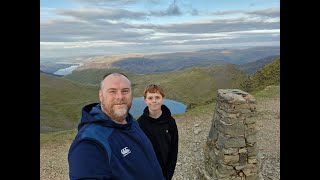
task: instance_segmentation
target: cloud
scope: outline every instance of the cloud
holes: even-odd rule
[[[144,19],[146,18],[146,14],[142,12],[137,12],[129,11],[124,9],[120,9],[100,8],[85,8],[87,9],[81,8],[83,9],[73,9],[61,10],[57,12],[60,15],[66,16],[70,16],[77,19],[94,20],[112,20],[131,19]]]
[[[97,6],[120,6],[132,4],[135,4],[143,0],[73,0],[71,1],[77,2],[83,4],[85,4]]]
[[[194,16],[199,15],[199,13],[197,9],[191,9],[190,14]]]
[[[248,5],[252,7],[256,5],[256,3],[254,2],[253,2]]]
[[[280,8],[274,8],[262,9],[253,11],[235,10],[213,12],[201,20],[201,15],[206,12],[196,10],[189,3],[179,4],[175,0],[161,10],[153,11],[141,11],[126,9],[124,5],[119,8],[113,8],[107,7],[107,3],[124,4],[132,4],[143,1],[135,0],[125,0],[111,1],[93,0],[89,1],[81,0],[72,0],[81,3],[88,2],[91,6],[74,9],[48,9],[48,12],[42,12],[41,15],[47,18],[40,21],[40,41],[41,57],[46,56],[58,56],[58,54],[70,55],[102,55],[110,53],[146,52],[151,51],[167,51],[194,50],[198,48],[212,48],[226,46],[232,46],[248,44],[254,45],[263,44],[279,44],[280,40]],[[168,18],[169,22],[177,16],[187,15],[195,16],[188,20],[174,23],[169,23],[165,21],[161,17]],[[148,0],[148,3],[160,4],[160,0]],[[98,7],[99,4],[106,5],[102,7]],[[153,22],[155,18],[159,22]]]
[[[259,18],[243,18],[217,19],[200,22],[179,23],[162,25],[142,24],[115,23],[107,21],[103,22],[83,20],[79,19],[65,20],[55,20],[40,24],[40,40],[44,46],[50,45],[43,42],[65,42],[70,45],[62,47],[77,48],[88,46],[95,47],[110,46],[119,44],[119,46],[137,44],[141,45],[180,44],[190,44],[194,43],[199,44],[211,42],[234,41],[238,39],[245,41],[245,36],[248,40],[251,38],[262,38],[263,36],[268,37],[263,40],[268,40],[271,36],[280,39],[276,36],[280,34],[280,25],[278,21],[265,21]]]
[[[165,11],[151,11],[150,14],[152,16],[177,16],[182,15],[182,13],[179,7],[176,3],[176,1],[174,0]]]
[[[173,24],[159,25],[154,25],[146,24],[136,25],[133,27],[147,29],[152,29],[156,31],[172,33],[191,33],[198,34],[203,33],[224,32],[241,31],[245,30],[268,29],[280,29],[280,22],[273,22],[265,21],[259,18],[226,18],[224,19],[215,19],[202,22],[177,23]]]
[[[56,20],[45,23],[40,23],[40,42],[63,42],[82,41],[105,40],[113,40],[128,41],[132,41],[132,39],[139,40],[139,37],[148,35],[148,33],[136,31],[136,32],[126,30],[132,28],[131,25],[123,23],[99,22],[100,23],[94,22],[90,22],[78,20],[63,20],[59,19],[61,20]]]
[[[247,12],[247,14],[259,16],[270,17],[280,17],[280,9],[278,8],[269,8],[267,9],[252,11]]]
[[[266,18],[270,17],[273,18],[280,17],[280,9],[278,8],[266,8],[268,9],[263,9],[251,11],[245,10],[233,10],[221,11],[217,11],[210,14],[217,15],[222,15],[220,16],[228,15],[241,14],[245,14],[254,16],[258,16]]]
[[[248,11],[240,10],[227,10],[223,11],[217,11],[210,14],[217,15],[222,15],[223,17],[223,15],[238,14],[243,14],[247,12]]]

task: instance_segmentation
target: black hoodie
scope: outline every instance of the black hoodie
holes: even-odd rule
[[[178,148],[178,131],[177,126],[175,120],[171,115],[170,110],[164,105],[161,106],[162,113],[159,118],[155,119],[149,116],[149,110],[147,106],[144,110],[144,113],[137,119],[141,128],[150,140],[152,144],[156,154],[164,175],[167,180],[171,180],[174,173],[175,168],[177,160]]]

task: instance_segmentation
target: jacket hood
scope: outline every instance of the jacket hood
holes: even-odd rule
[[[162,113],[160,117],[156,119],[153,118],[149,116],[149,110],[148,106],[145,108],[142,116],[143,116],[151,121],[151,122],[156,123],[164,123],[168,122],[171,116],[171,112],[167,106],[166,105],[162,105],[161,107]]]
[[[125,124],[119,124],[111,120],[111,118],[101,110],[101,104],[99,103],[93,103],[88,105],[87,105],[82,108],[82,115],[81,120],[78,126],[78,130],[79,130],[86,124],[94,123],[98,123],[106,126],[121,129],[126,129],[130,127],[132,123],[133,118],[131,114],[129,112],[128,115],[126,118],[127,123]]]

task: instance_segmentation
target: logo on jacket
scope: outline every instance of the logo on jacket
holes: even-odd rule
[[[132,152],[130,150],[128,147],[124,147],[126,148],[121,149],[121,152],[123,156],[124,157]]]

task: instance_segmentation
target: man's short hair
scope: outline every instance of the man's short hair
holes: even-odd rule
[[[147,86],[144,91],[144,98],[146,98],[148,92],[151,93],[158,93],[162,95],[162,97],[165,97],[164,91],[160,85],[152,84],[151,84]]]
[[[118,72],[114,72],[112,73],[108,73],[103,76],[102,81],[108,76],[112,74],[114,75],[118,75],[116,74],[121,75],[122,75],[126,77],[127,78],[128,78],[124,73]]]
[[[110,75],[115,75],[122,76],[120,75],[124,76],[129,80],[130,86],[131,88],[131,82],[127,76],[123,73],[119,72],[115,72],[111,73],[108,73],[104,75],[100,83],[100,90],[102,88],[103,82],[106,77]]]

